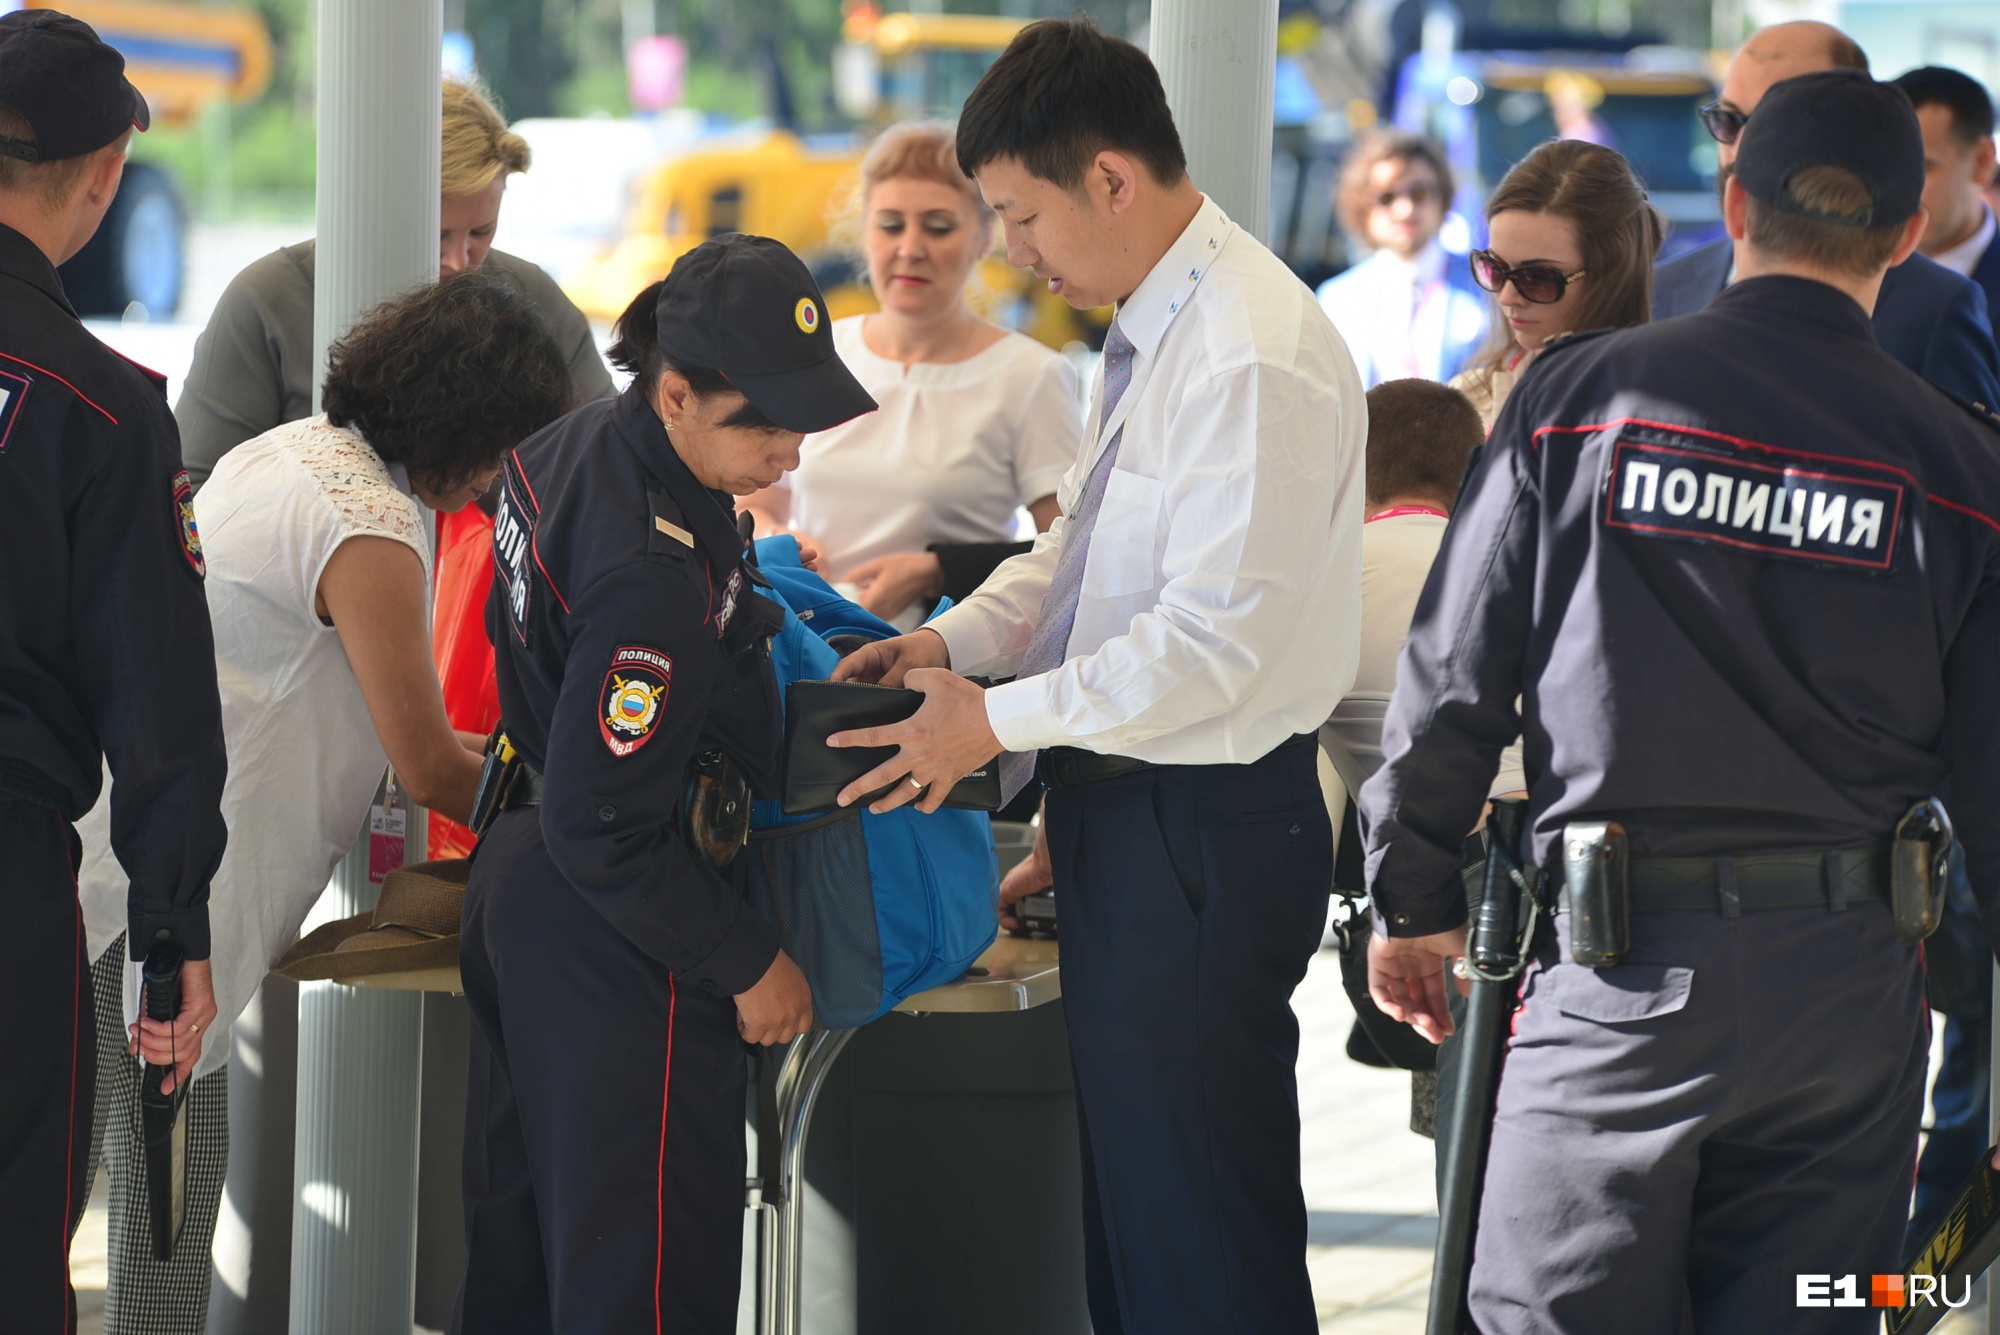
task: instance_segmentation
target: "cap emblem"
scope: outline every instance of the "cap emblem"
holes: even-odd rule
[[[816,302],[810,297],[804,297],[799,299],[794,311],[796,324],[802,332],[810,335],[816,333],[820,324],[820,312]]]

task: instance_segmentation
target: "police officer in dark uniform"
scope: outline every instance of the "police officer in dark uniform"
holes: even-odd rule
[[[1466,954],[1460,856],[1503,745],[1523,736],[1531,806],[1523,864],[1539,866],[1555,923],[1537,941],[1502,1070],[1474,1249],[1469,1311],[1482,1332],[1676,1332],[1687,1302],[1696,1331],[1875,1330],[1875,1309],[1799,1288],[1799,1275],[1855,1276],[1865,1305],[1872,1273],[1897,1271],[1923,1096],[1926,1026],[1919,950],[1899,934],[1891,896],[1923,885],[1890,875],[1892,839],[1911,811],[1947,782],[1989,933],[2000,917],[2000,490],[1995,427],[1880,351],[1868,315],[1883,275],[1922,235],[1923,143],[1907,98],[1857,71],[1830,71],[1776,84],[1746,128],[1724,207],[1741,277],[1700,314],[1551,347],[1510,397],[1448,533],[1415,618],[1385,732],[1386,765],[1361,795],[1377,923],[1369,963],[1377,1003],[1435,1038],[1449,1030],[1446,960]],[[1596,847],[1586,822],[1617,822],[1628,842],[1629,947],[1596,968],[1570,905],[1591,887],[1564,864]]]
[[[721,1332],[735,1329],[745,1171],[743,1045],[785,1042],[812,1024],[807,982],[739,891],[726,819],[711,822],[695,794],[736,772],[760,791],[773,782],[779,739],[778,700],[767,640],[782,624],[782,608],[764,593],[732,505],[797,465],[800,434],[829,428],[876,407],[837,357],[819,291],[802,263],[775,240],[731,234],[700,245],[623,314],[611,358],[635,377],[625,394],[584,407],[524,443],[505,461],[488,629],[496,646],[503,729],[521,764],[477,853],[466,900],[461,968],[475,1022],[465,1161],[468,1266],[453,1329],[464,1332]]]
[[[208,978],[207,887],[226,843],[219,804],[226,766],[200,547],[163,379],[113,354],[79,324],[54,269],[92,236],[116,192],[130,132],[149,123],[144,100],[124,77],[124,60],[86,25],[50,10],[0,16],[0,850],[7,922],[0,934],[0,970],[14,1011],[6,1086],[0,1094],[0,1293],[9,1329],[74,1329],[66,1246],[88,1196],[85,1172],[94,1094],[94,1012],[74,870],[79,851],[71,826],[96,803],[107,758],[112,772],[113,847],[131,881],[129,940],[137,959],[159,944],[184,952],[184,1007],[173,1022],[146,1021],[139,1042],[147,1058],[188,1078],[215,1010]]]

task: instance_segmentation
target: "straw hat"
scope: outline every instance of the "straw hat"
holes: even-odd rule
[[[390,872],[383,883],[376,909],[319,927],[296,942],[273,971],[298,981],[364,978],[377,975],[458,968],[461,912],[471,862],[465,858],[424,862]]]

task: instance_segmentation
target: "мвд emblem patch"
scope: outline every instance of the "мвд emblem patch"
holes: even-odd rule
[[[622,646],[615,651],[602,688],[599,714],[601,735],[608,749],[618,757],[628,756],[645,744],[655,733],[669,689],[672,666],[671,656],[644,646]]]
[[[184,468],[176,474],[173,483],[173,497],[179,541],[185,557],[198,577],[205,577],[206,568],[193,503],[194,493],[189,474]]]

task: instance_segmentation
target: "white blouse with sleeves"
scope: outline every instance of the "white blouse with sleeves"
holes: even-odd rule
[[[339,636],[314,610],[320,577],[336,548],[353,536],[383,537],[410,545],[422,561],[427,602],[431,585],[431,512],[413,497],[403,468],[385,463],[354,430],[334,427],[322,415],[280,426],[226,454],[194,502],[207,562],[206,592],[213,628],[229,771],[221,803],[230,838],[210,893],[212,964],[219,1018],[206,1038],[196,1078],[221,1067],[229,1058],[229,1029],[271,966],[295,940],[301,924],[360,831],[388,760]],[[78,827],[85,854],[79,877],[93,960],[126,928],[127,879],[109,848],[107,803],[100,802]],[[127,969],[127,1022],[136,1015],[138,965]]]
[[[1077,456],[1082,418],[1072,371],[1061,356],[1023,335],[1009,332],[994,345],[961,362],[902,365],[869,351],[862,332],[865,315],[835,321],[832,332],[841,359],[880,405],[879,410],[803,440],[800,467],[783,483],[791,492],[791,524],[821,541],[836,580],[860,563],[891,553],[920,552],[935,543],[1011,542],[1017,509],[1052,493]]]

